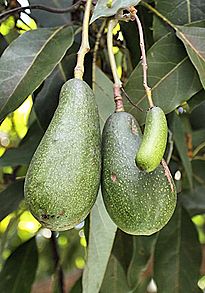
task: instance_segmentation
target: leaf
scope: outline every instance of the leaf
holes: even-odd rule
[[[100,191],[97,200],[91,212],[90,217],[89,244],[88,245],[87,260],[83,275],[83,293],[99,292],[101,286],[108,262],[113,244],[114,239],[117,228],[108,215],[104,205],[101,193]],[[110,292],[117,292],[119,291],[114,291],[110,290]]]
[[[50,27],[59,26],[70,23],[71,20],[70,13],[54,14],[47,11],[37,10],[32,9],[31,12],[31,17],[32,17],[36,20],[38,25],[41,26],[46,27]],[[33,5],[35,4],[39,4],[54,8],[61,9],[66,8],[72,5],[74,1],[70,0],[57,0],[59,1],[53,0],[40,0],[42,1],[36,0],[30,0],[29,3]]]
[[[102,72],[102,70],[97,67],[96,68],[96,77],[95,88],[95,92],[96,104],[97,102],[99,112],[101,129],[103,128],[105,122],[110,115],[114,112],[115,108],[113,94],[113,84],[109,78]]]
[[[30,127],[26,135],[21,142],[18,148],[10,149],[7,150],[0,159],[0,167],[8,166],[12,166],[12,167],[20,165],[28,165],[43,135],[43,131],[42,130],[39,126],[37,122],[34,122]]]
[[[21,292],[26,293],[30,293],[32,284],[34,280],[37,268],[38,262],[38,255],[36,242],[34,237],[17,248],[9,257],[6,261],[2,270],[0,274],[0,292],[3,293],[9,293],[7,292],[17,293]]]
[[[45,28],[29,31],[25,33],[12,42],[10,46],[3,53],[0,60],[0,81],[1,85],[0,92],[0,121],[9,113],[16,109],[42,82],[53,70],[63,57],[67,49],[73,44],[73,31],[72,27],[58,27],[60,28],[45,29]]]
[[[171,0],[173,1],[165,0],[161,0],[159,1],[155,1],[156,6],[155,7],[161,14],[174,24],[177,25],[182,25],[189,24],[196,21],[203,20],[205,17],[205,5],[204,1],[196,0],[192,1],[188,0]],[[158,17],[154,16],[153,24],[154,38],[156,40],[158,40],[165,35],[170,31],[170,27],[165,24],[167,23],[163,23]]]
[[[126,273],[129,267],[133,252],[133,235],[128,234],[119,229],[117,229],[117,231],[113,246],[112,253],[118,260],[123,268]]]
[[[173,122],[173,138],[180,157],[184,166],[186,173],[188,177],[190,188],[194,187],[193,186],[192,175],[192,169],[191,162],[187,154],[188,152],[188,150],[186,142],[186,135],[182,120],[176,113],[174,113]]]
[[[196,68],[203,86],[205,89],[205,73],[204,69],[205,65],[205,52],[204,48],[205,44],[205,28],[195,27],[188,27],[178,26],[177,35],[182,41],[183,42],[185,46],[190,59]]]
[[[205,110],[205,101],[204,101],[197,106],[199,107],[195,107],[195,108],[192,112],[190,118],[191,123],[194,129],[201,129],[205,128],[205,114],[204,116]]]
[[[201,103],[202,105],[205,101],[205,90],[203,89],[196,94],[190,99],[188,104],[189,108],[189,112],[191,112],[196,109],[196,108],[201,106]]]
[[[128,271],[127,276],[129,286],[133,289],[135,293],[145,292],[148,285],[151,279],[152,272],[153,252],[157,238],[157,234],[153,234],[155,235],[147,236],[137,236],[133,237],[134,244],[133,249],[133,254]]]
[[[158,41],[149,49],[147,54],[148,72],[148,82],[152,90],[153,99],[155,104],[163,109],[166,114],[172,111],[183,102],[189,99],[202,88],[196,71],[189,60],[183,47],[181,44],[173,34],[169,33]],[[143,101],[138,105],[145,110],[148,108],[144,88],[143,89],[142,70],[141,63],[139,63],[130,76],[126,85],[125,90],[135,104],[136,102]],[[140,112],[126,101],[125,102],[125,109],[136,116],[141,125],[145,119],[146,111]]]
[[[19,204],[23,198],[24,192],[24,180],[20,179],[10,184],[6,189],[1,192],[0,193],[0,221],[1,221],[9,214],[18,208]]]
[[[111,255],[108,265],[105,275],[100,292],[101,293],[115,292],[120,293],[128,293],[130,292],[129,287],[128,287],[125,273],[122,267],[117,259],[114,255]],[[93,292],[99,292],[97,291],[90,291]]]
[[[91,16],[90,24],[98,19],[98,18],[103,17],[108,17],[116,14],[119,10],[129,8],[130,6],[134,6],[138,4],[141,1],[139,0],[112,0],[112,6],[110,7],[107,6],[108,0],[98,0],[97,4],[94,10],[92,17]]]
[[[183,205],[192,217],[198,214],[204,214],[205,212],[205,196],[204,198],[205,191],[205,187],[203,186],[197,186],[192,190],[184,190],[180,195],[180,199]]]
[[[180,206],[178,206],[173,216],[168,224],[160,231],[155,250],[154,263],[154,279],[157,283],[158,291],[162,293],[180,293],[185,292],[194,293],[201,292],[197,286],[197,282],[200,275],[201,253],[201,249],[196,229],[189,216],[185,210]]]

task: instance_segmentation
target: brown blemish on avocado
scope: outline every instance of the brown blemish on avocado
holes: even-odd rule
[[[116,182],[117,178],[116,174],[112,173],[111,178],[112,181],[115,182]]]
[[[171,174],[167,165],[164,159],[162,159],[161,164],[163,167],[165,176],[166,176],[170,185],[172,193],[173,191],[174,193],[174,186],[173,186]]]

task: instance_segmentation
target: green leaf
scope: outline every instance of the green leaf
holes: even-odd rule
[[[174,24],[176,25],[180,25],[189,24],[196,21],[203,20],[205,17],[205,5],[204,1],[196,0],[192,1],[188,0],[184,1],[185,0],[171,0],[173,1],[165,0],[161,0],[159,1],[155,1],[156,4],[155,9],[156,9],[165,17]],[[167,23],[163,23],[158,17],[154,16],[153,25],[154,40],[158,40],[165,35],[170,31],[170,27],[165,24]]]
[[[188,27],[178,26],[177,35],[180,38],[184,44],[188,53],[189,57],[196,68],[203,86],[205,89],[205,73],[204,69],[205,65],[205,49],[204,51],[205,43],[205,28],[195,27]]]
[[[2,270],[0,274],[0,293],[7,293],[9,292],[16,293],[24,292],[22,293],[30,293],[32,284],[34,280],[37,268],[38,262],[38,255],[36,242],[34,237],[17,248],[9,257],[6,261]]]
[[[133,251],[133,235],[128,234],[119,229],[117,229],[117,231],[113,246],[112,253],[118,260],[123,268],[126,273],[131,262]]]
[[[0,120],[2,120],[6,115],[14,110],[25,100],[27,96],[31,94],[53,70],[63,57],[67,49],[73,44],[73,31],[72,27],[60,27],[49,29],[41,28],[36,30],[32,30],[25,33],[12,42],[10,46],[3,53],[0,60],[0,81],[1,85],[0,92]]]
[[[148,82],[152,90],[153,99],[155,104],[163,109],[166,114],[172,111],[183,102],[189,99],[202,88],[196,71],[190,61],[182,45],[173,34],[169,33],[154,44],[147,53],[148,73]],[[136,102],[143,101],[138,105],[145,110],[149,107],[146,100],[145,92],[143,87],[142,68],[141,63],[139,63],[130,76],[126,85],[125,90],[135,104]],[[146,111],[140,112],[125,100],[125,109],[135,115],[136,115],[138,121],[142,124],[145,119]]]
[[[101,129],[103,128],[105,122],[109,116],[113,113],[115,109],[113,93],[113,84],[109,78],[102,72],[102,70],[97,67],[96,68],[96,77],[95,88],[94,93],[95,91],[96,104],[97,102],[99,112]]]
[[[152,267],[153,256],[153,252],[157,238],[157,234],[153,234],[155,235],[147,236],[137,236],[133,237],[133,254],[128,271],[127,276],[129,286],[133,289],[135,293],[145,292],[148,285],[151,279],[151,275],[152,271],[150,268]]]
[[[16,167],[14,166],[23,165],[28,165],[43,135],[43,131],[42,130],[39,126],[37,122],[34,122],[30,127],[26,135],[21,142],[18,148],[10,149],[7,150],[0,159],[0,167],[9,166]]]
[[[9,214],[18,208],[19,204],[23,198],[24,192],[23,187],[24,189],[24,180],[20,179],[12,183],[4,190],[0,193],[0,222],[4,218]]]
[[[173,138],[180,157],[184,166],[186,172],[188,177],[189,183],[191,188],[193,187],[192,174],[192,169],[191,162],[188,156],[187,157],[188,150],[186,142],[186,135],[182,119],[175,113],[174,112],[173,123]]]
[[[87,260],[83,275],[83,293],[99,292],[103,279],[112,248],[115,235],[117,228],[108,215],[104,205],[101,193],[100,191],[97,200],[91,212],[90,217],[90,223],[89,238]],[[107,292],[119,292],[111,290]]]
[[[108,265],[105,275],[100,292],[101,293],[115,292],[120,293],[126,293],[130,292],[129,287],[128,287],[125,273],[121,265],[117,259],[114,255],[111,255]],[[89,291],[92,292],[99,292],[97,291]]]
[[[107,5],[108,1],[109,0],[98,0],[97,4],[95,8],[92,16],[90,22],[91,23],[97,20],[98,18],[103,17],[108,17],[116,14],[119,10],[129,8],[130,6],[134,6],[138,4],[141,1],[139,0],[112,0],[112,5],[111,7],[107,7],[110,5]]]
[[[154,279],[157,283],[158,291],[161,293],[180,293],[185,292],[194,293],[201,292],[197,285],[198,279],[200,274],[201,254],[201,249],[196,229],[189,216],[185,210],[180,206],[178,206],[173,216],[168,224],[160,231],[155,250],[154,263]]]
[[[191,114],[190,119],[192,125],[194,129],[201,129],[205,128],[205,114],[204,116],[205,110],[205,101],[204,101],[200,103],[199,102],[198,107],[195,107]]]
[[[192,190],[185,190],[181,193],[180,194],[180,200],[181,200],[183,205],[192,217],[193,216],[199,214],[204,214],[205,212],[205,196],[204,198],[205,191],[205,187],[203,186],[197,186]]]
[[[31,12],[31,17],[33,17],[39,26],[48,27],[60,26],[71,22],[71,18],[70,13],[54,14],[47,11],[43,11],[38,9],[36,10],[32,9]],[[36,0],[30,0],[29,3],[33,5],[35,4],[39,4],[54,8],[60,9],[67,8],[73,4],[73,0],[57,0],[59,1],[53,0],[40,0],[42,1]]]

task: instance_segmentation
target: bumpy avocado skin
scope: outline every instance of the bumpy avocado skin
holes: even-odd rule
[[[101,145],[100,130],[98,112],[93,93],[89,86],[84,81],[77,79],[71,79],[64,84],[61,90],[59,104],[51,122],[38,147],[32,159],[26,176],[25,185],[25,196],[26,202],[32,214],[46,227],[54,231],[60,231],[70,229],[82,221],[89,213],[96,199],[100,183],[101,161]]]
[[[119,112],[111,115],[108,119],[104,127],[102,141],[102,153],[103,157],[102,174],[102,192],[105,205],[110,216],[117,226],[125,232],[135,235],[150,235],[160,230],[170,219],[174,211],[176,204],[176,191],[174,183],[168,168],[160,164],[155,171],[148,173],[139,169],[136,165],[135,160],[135,156],[141,142],[142,136],[140,128],[137,122],[133,116],[125,112]]]
[[[150,172],[157,168],[161,161],[163,157],[166,147],[167,139],[167,135],[168,131],[166,117],[163,111],[160,107],[155,106],[148,110],[146,118],[144,134],[139,150],[136,155],[136,160],[138,167],[139,167],[148,172]]]

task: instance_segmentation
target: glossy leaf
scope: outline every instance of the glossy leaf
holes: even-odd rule
[[[148,285],[151,279],[152,274],[152,270],[153,252],[157,238],[157,234],[153,234],[155,235],[147,236],[137,236],[133,237],[133,244],[134,242],[132,260],[131,260],[127,275],[128,281],[129,286],[135,291],[133,292],[145,292]]]
[[[21,142],[18,148],[9,149],[4,153],[2,157],[0,157],[0,167],[8,166],[12,166],[12,167],[20,165],[28,165],[43,135],[43,131],[39,126],[37,122],[34,122],[30,127],[26,135]]]
[[[1,221],[9,214],[18,208],[19,204],[23,198],[24,192],[24,188],[23,190],[24,184],[24,180],[20,180],[22,179],[15,181],[15,182],[10,184],[6,189],[1,192],[0,193],[0,221]]]
[[[48,27],[60,26],[66,24],[67,24],[71,21],[70,12],[59,14],[49,13],[48,11],[38,10],[31,10],[31,17],[33,17],[36,21],[39,26]],[[53,8],[61,9],[66,8],[72,5],[74,1],[70,0],[57,0],[59,1],[52,0],[40,0],[42,1],[36,0],[30,0],[29,3],[33,5],[34,4],[39,4],[47,6]]]
[[[111,1],[112,3],[111,7],[108,7],[107,3],[110,1],[106,0],[98,0],[97,4],[94,10],[90,23],[94,22],[96,20],[101,17],[108,17],[116,14],[119,10],[129,8],[130,6],[134,6],[138,4],[141,1],[139,0],[113,0]]]
[[[193,1],[185,0],[187,1],[181,0],[175,0],[171,1],[165,0],[161,0],[159,1],[155,1],[156,5],[155,7],[160,13],[174,24],[176,25],[180,25],[189,24],[196,21],[203,20],[205,17],[205,5],[204,1],[198,0],[191,0]],[[154,16],[153,27],[154,35],[154,39],[157,40],[159,39],[169,32],[171,28],[165,23],[162,22],[158,17]]]
[[[126,277],[125,273],[122,267],[117,259],[114,255],[111,255],[106,272],[103,282],[100,292],[101,293],[115,292],[122,293],[128,293],[130,292],[129,288],[127,284]],[[96,292],[98,291],[93,291]]]
[[[182,201],[183,206],[187,209],[190,215],[193,216],[199,214],[204,214],[205,212],[205,187],[203,186],[198,186],[192,190],[185,190],[180,194],[180,198]]]
[[[184,48],[174,35],[170,33],[162,38],[151,47],[147,54],[148,72],[148,82],[152,90],[153,99],[155,104],[163,109],[166,114],[172,111],[183,102],[189,99],[202,88],[197,73],[186,54]],[[148,108],[145,92],[143,87],[142,72],[142,67],[140,62],[129,77],[129,78],[125,88],[127,93],[135,104],[140,101],[143,101],[138,105],[145,110]],[[127,101],[125,101],[125,106],[126,110],[134,114],[139,122],[143,123],[145,119],[146,111],[142,112],[138,111]]]
[[[184,292],[195,293],[201,292],[197,285],[198,279],[200,275],[201,253],[201,249],[196,229],[189,216],[185,210],[179,205],[170,221],[161,231],[156,244],[154,260],[154,279],[157,283],[158,291],[162,293],[180,293]]]
[[[196,68],[203,86],[205,89],[205,73],[204,69],[205,65],[205,49],[204,51],[205,43],[205,28],[195,27],[187,27],[179,26],[177,32],[177,36],[181,39],[185,46],[188,54],[192,62]]]
[[[11,44],[3,53],[0,60],[0,85],[1,83],[0,92],[0,120],[2,120],[6,115],[14,110],[25,100],[28,95],[32,93],[53,70],[63,57],[66,51],[73,43],[73,32],[72,27],[58,27],[60,28],[46,29],[39,29],[26,32],[15,40]]]
[[[173,138],[180,157],[184,166],[189,182],[191,188],[193,187],[192,174],[192,169],[191,162],[187,154],[188,154],[188,150],[186,142],[186,135],[182,120],[176,113],[174,113],[173,122]]]
[[[87,260],[83,275],[83,293],[99,292],[103,279],[111,252],[115,235],[117,228],[108,215],[104,205],[101,193],[100,191],[97,200],[91,212],[90,217],[90,223],[89,238]]]
[[[38,255],[36,242],[34,237],[17,248],[9,257],[6,261],[2,270],[0,274],[0,293],[6,293],[10,292],[17,293],[22,292],[26,293],[30,293],[32,284],[34,280],[37,268],[38,262]]]

